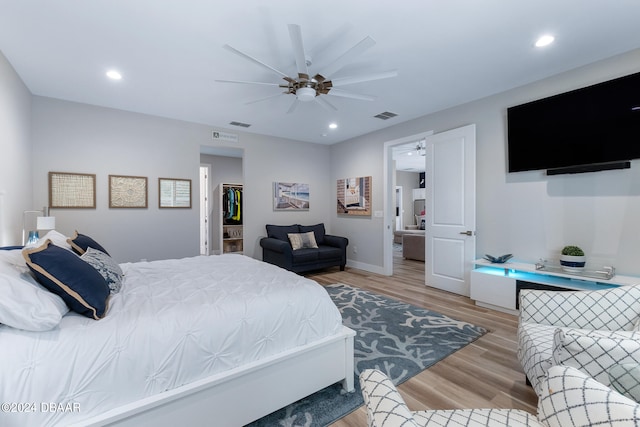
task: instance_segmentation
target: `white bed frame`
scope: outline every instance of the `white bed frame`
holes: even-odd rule
[[[336,382],[342,381],[343,389],[349,392],[354,392],[354,331],[344,326],[338,334],[223,373],[219,374],[128,404],[82,422],[78,426],[158,427],[191,426],[218,425],[228,427],[245,425]]]

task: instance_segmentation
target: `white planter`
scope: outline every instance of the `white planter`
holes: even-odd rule
[[[563,269],[564,270],[570,272],[582,271],[585,265],[586,261],[586,256],[580,256],[560,255],[560,263]]]

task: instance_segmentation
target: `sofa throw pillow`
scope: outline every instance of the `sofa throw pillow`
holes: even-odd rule
[[[85,253],[80,258],[95,268],[103,277],[109,287],[111,293],[118,293],[122,286],[122,281],[124,274],[121,268],[110,256],[103,252],[92,247],[88,247]]]
[[[626,425],[638,425],[640,421],[640,405],[597,381],[586,374],[572,367],[564,366],[553,366],[549,370],[538,404],[538,420],[546,426],[553,427],[600,425]]]
[[[67,240],[74,252],[80,255],[84,254],[88,247],[92,247],[93,248],[101,251],[108,255],[109,254],[102,246],[89,236],[81,234],[76,231],[73,236]]]
[[[326,232],[325,230],[324,223],[319,223],[319,224],[307,226],[303,225],[299,225],[300,232],[305,233],[310,231],[314,231],[314,236],[317,244],[320,245],[324,244],[324,240]]]
[[[98,320],[106,314],[110,292],[109,288],[105,280],[97,270],[72,252],[54,245],[48,240],[43,246],[37,248],[25,249],[23,253],[28,266],[34,273],[38,282],[50,291],[61,297],[71,310],[88,317]]]
[[[318,246],[313,232],[312,231],[305,233],[289,233],[288,236],[290,242],[293,250],[297,250],[305,248],[318,248]]]
[[[609,370],[614,365],[626,363],[640,363],[640,332],[624,331],[592,331],[568,328],[557,328],[554,334],[552,364],[572,366],[586,373],[604,385],[610,385]]]

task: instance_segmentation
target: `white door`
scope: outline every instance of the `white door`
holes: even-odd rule
[[[459,294],[468,296],[470,273],[475,256],[475,123],[474,124],[426,137],[426,236],[425,279],[427,285]]]

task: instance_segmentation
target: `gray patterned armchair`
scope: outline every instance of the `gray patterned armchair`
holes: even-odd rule
[[[576,291],[560,292],[537,290],[522,290],[519,297],[518,358],[530,383],[539,397],[543,391],[543,385],[548,369],[554,365],[567,365],[575,367],[607,386],[611,384],[611,368],[623,364],[640,364],[640,333],[637,329],[640,325],[640,286],[625,286],[595,291]],[[640,393],[634,392],[634,398],[639,397]]]
[[[600,425],[633,426],[640,426],[640,405],[572,367],[562,366],[555,366],[550,369],[544,387],[545,391],[539,400],[537,417],[524,411],[515,409],[468,409],[412,411],[408,409],[404,401],[389,378],[380,371],[371,369],[363,371],[360,376],[360,383],[367,413],[369,427],[438,427],[445,426],[458,427],[462,426],[471,427],[519,427],[523,426],[562,427]]]

